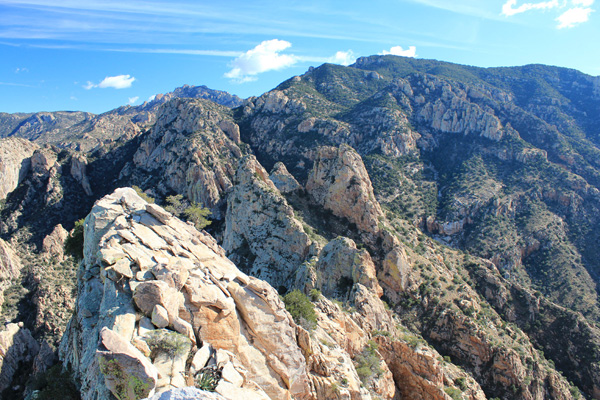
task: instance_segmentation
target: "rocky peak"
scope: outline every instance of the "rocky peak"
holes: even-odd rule
[[[129,179],[143,181],[159,175],[157,190],[160,195],[166,195],[173,192],[185,194],[188,199],[210,208],[214,216],[218,218],[222,215],[219,206],[223,203],[224,196],[231,188],[237,162],[242,153],[239,147],[239,127],[235,123],[229,109],[206,100],[173,99],[162,106],[158,114],[157,121],[148,136],[143,140],[133,158],[137,171],[128,171],[136,175]]]

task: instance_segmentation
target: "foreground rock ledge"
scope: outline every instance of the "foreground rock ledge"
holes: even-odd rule
[[[130,188],[121,188],[97,202],[85,221],[84,259],[78,274],[78,296],[75,315],[70,322],[61,344],[60,357],[66,365],[70,365],[80,383],[82,399],[135,399],[153,395],[159,399],[162,392],[194,385],[194,380],[211,368],[223,372],[215,390],[227,399],[315,399],[304,357],[297,343],[297,328],[274,289],[264,282],[247,276],[239,271],[227,258],[212,237],[173,217],[158,206],[147,204]],[[193,369],[186,365],[186,360],[194,358]]]

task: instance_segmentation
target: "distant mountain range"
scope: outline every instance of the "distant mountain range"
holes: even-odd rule
[[[187,85],[138,106],[126,106],[98,115],[79,111],[0,115],[0,289],[4,294],[1,316],[11,323],[0,334],[27,349],[21,357],[0,359],[0,388],[5,395],[48,394],[57,388],[48,382],[36,388],[24,378],[35,372],[47,378],[56,372],[54,350],[76,383],[65,396],[135,398],[184,386],[206,387],[208,366],[216,370],[216,390],[226,398],[367,399],[559,399],[600,398],[600,246],[600,79],[569,69],[539,65],[483,69],[437,61],[391,56],[362,57],[349,67],[326,64],[289,79],[264,95],[243,100],[225,92]],[[101,364],[128,368],[121,352],[125,346],[141,368],[139,392],[123,392],[119,372]],[[206,211],[210,210],[212,223],[202,234],[190,228]],[[181,342],[182,353],[175,357],[165,349],[168,337]],[[165,359],[179,360],[166,372]],[[135,185],[142,199],[133,190],[115,189]]]

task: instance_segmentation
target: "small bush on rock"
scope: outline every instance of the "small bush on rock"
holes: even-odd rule
[[[310,301],[308,297],[298,290],[296,289],[284,296],[283,299],[286,309],[292,316],[295,322],[306,329],[311,330],[316,327],[317,320],[314,306]]]
[[[64,248],[67,253],[71,255],[76,259],[79,260],[83,259],[84,235],[84,219],[81,219],[75,222],[74,227],[67,237],[65,241]]]

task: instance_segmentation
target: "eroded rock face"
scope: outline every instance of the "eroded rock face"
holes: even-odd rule
[[[272,181],[267,173],[253,156],[247,156],[241,160],[236,175],[236,184],[228,199],[228,208],[223,246],[232,260],[247,270],[249,274],[265,280],[275,287],[284,286],[289,288],[296,270],[308,255],[311,242],[300,223],[294,216],[294,212]]]
[[[26,176],[31,167],[31,161],[30,159],[34,151],[40,147],[24,139],[14,138],[0,139],[0,200],[5,199],[8,193],[12,192]]]
[[[89,180],[89,179],[86,173],[87,163],[87,158],[80,154],[73,156],[71,160],[71,167],[70,172],[74,179],[80,183],[85,193],[89,196],[93,194]]]
[[[274,166],[269,176],[269,177],[273,183],[281,193],[288,193],[303,189],[298,182],[288,171],[284,164],[281,162],[277,162]]]
[[[24,328],[22,323],[10,323],[0,330],[0,393],[10,386],[16,372],[23,364],[32,363],[40,348],[28,329]]]
[[[379,234],[380,229],[378,225],[383,218],[383,212],[373,193],[372,185],[361,158],[351,147],[342,145],[338,148],[330,147],[321,147],[318,151],[313,168],[310,173],[306,186],[307,190],[316,203],[333,212],[337,216],[346,218],[356,225],[358,229],[374,237]]]
[[[296,327],[274,289],[266,283],[243,274],[227,259],[212,237],[199,232],[154,205],[148,205],[131,189],[117,189],[114,193],[97,202],[85,222],[84,260],[79,273],[79,293],[75,314],[61,343],[60,356],[64,363],[70,364],[81,384],[82,398],[87,399],[109,399],[121,386],[116,372],[106,366],[113,364],[123,368],[133,365],[140,372],[136,387],[148,394],[193,384],[194,376],[210,366],[216,366],[223,374],[217,390],[226,398],[277,399],[308,399],[313,397],[305,360],[297,344]],[[209,343],[211,348],[207,356],[199,356],[192,373],[184,361],[189,357],[195,358],[198,346]],[[125,398],[133,398],[127,385]],[[167,324],[163,330],[152,322]],[[153,368],[159,371],[154,382]],[[157,318],[162,307],[163,319]],[[116,358],[110,354],[125,354]]]

